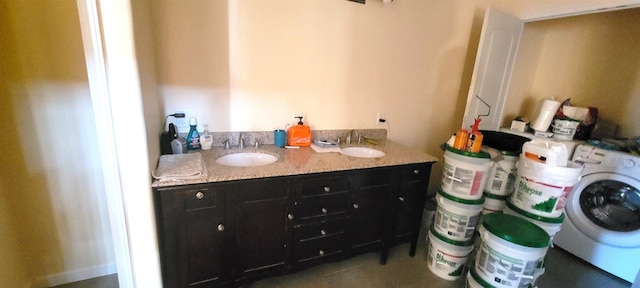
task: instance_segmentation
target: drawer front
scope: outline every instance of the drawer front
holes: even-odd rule
[[[213,188],[205,188],[201,189],[186,190],[181,191],[181,195],[184,200],[184,210],[191,210],[203,208],[215,207],[223,203],[218,203],[219,199],[217,190]]]
[[[300,184],[300,190],[302,197],[312,196],[319,195],[323,195],[346,192],[349,190],[349,178],[345,176],[336,176],[334,177],[329,177],[309,179]]]
[[[331,237],[336,235],[340,235],[345,233],[346,218],[342,218],[329,221],[324,221],[305,225],[301,225],[294,229],[294,242],[302,242],[315,239],[322,238]]]
[[[383,186],[387,186],[391,184],[392,170],[390,169],[377,169],[375,170],[370,170],[365,173],[361,173],[357,175],[358,183],[358,187],[363,188]]]
[[[297,219],[304,219],[342,214],[347,212],[347,206],[348,202],[347,193],[339,193],[341,194],[326,195],[311,197],[306,197],[297,202],[296,213]]]
[[[343,234],[339,234],[333,236],[315,239],[298,243],[296,243],[294,255],[294,259],[296,263],[299,263],[313,260],[317,260],[342,254],[345,241]]]
[[[403,182],[422,181],[428,181],[430,174],[430,167],[427,165],[413,165],[402,168],[402,178]]]

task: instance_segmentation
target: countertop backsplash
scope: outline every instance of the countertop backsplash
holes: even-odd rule
[[[274,131],[247,131],[245,132],[210,132],[213,136],[213,142],[212,146],[224,146],[223,142],[228,139],[231,146],[238,146],[240,134],[243,134],[246,146],[254,145],[257,138],[259,145],[265,144],[270,145],[274,144]],[[387,129],[341,129],[339,130],[312,130],[312,140],[314,141],[320,139],[331,140],[336,141],[339,137],[343,143],[348,135],[353,131],[355,138],[355,134],[360,135],[376,140],[383,140],[387,139]],[[181,137],[186,138],[186,134],[180,133]]]

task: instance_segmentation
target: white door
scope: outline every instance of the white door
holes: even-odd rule
[[[510,15],[490,7],[486,11],[473,73],[470,86],[462,127],[467,129],[474,123],[474,119],[480,116],[481,120],[479,128],[483,130],[490,130],[497,131],[500,127],[509,82],[520,38],[524,25],[523,21]]]

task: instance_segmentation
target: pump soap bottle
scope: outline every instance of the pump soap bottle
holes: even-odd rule
[[[197,127],[197,120],[195,117],[191,117],[189,122],[190,128],[186,139],[187,145],[187,149],[190,150],[196,150],[201,148],[200,143],[199,134],[196,127]]]
[[[203,150],[209,150],[212,148],[213,138],[209,131],[208,126],[207,124],[203,125],[204,128],[203,133],[200,137],[200,141],[201,147]]]
[[[289,146],[294,146],[307,147],[311,145],[311,131],[309,126],[305,125],[302,121],[302,115],[297,117],[293,117],[299,119],[297,125],[290,127],[287,132],[288,142],[287,140]]]

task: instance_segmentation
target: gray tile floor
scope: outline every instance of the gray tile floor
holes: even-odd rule
[[[330,263],[289,275],[264,279],[251,284],[250,288],[323,288],[356,287],[380,288],[385,287],[407,287],[452,288],[465,287],[465,278],[454,281],[443,280],[428,270],[426,252],[426,242],[421,234],[421,236],[416,255],[412,258],[408,254],[409,248],[408,244],[399,245],[391,250],[386,265],[379,265],[379,253],[370,253],[337,263]],[[558,248],[551,248],[548,252],[548,261],[545,274],[538,280],[538,288],[614,288],[630,287],[631,284],[605,272]]]
[[[379,264],[379,253],[368,253],[341,262],[329,263],[288,275],[263,279],[249,285],[250,288],[326,288],[359,287],[375,288],[380,287],[407,287],[452,288],[465,287],[465,278],[454,281],[448,281],[440,279],[428,270],[426,256],[426,243],[422,235],[414,258],[408,256],[409,244],[403,244],[391,249],[386,266]],[[538,283],[540,288],[613,288],[630,287],[631,284],[594,267],[559,248],[550,248],[548,254],[547,270]],[[114,274],[103,277],[57,286],[57,288],[118,288],[117,278]]]

